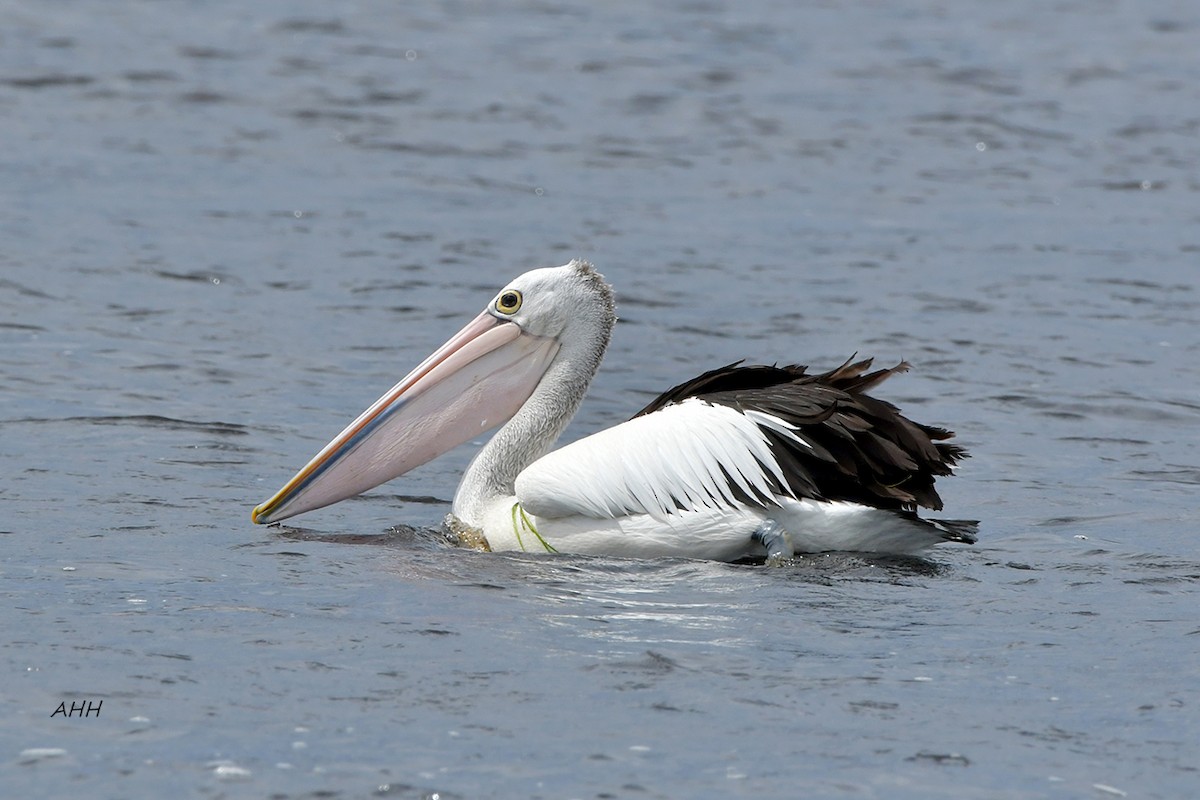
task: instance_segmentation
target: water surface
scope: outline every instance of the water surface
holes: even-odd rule
[[[1182,797],[1199,786],[1197,489],[1200,484],[1200,107],[1199,12],[1185,4],[736,3],[450,3],[421,7],[274,1],[258,3],[9,3],[0,14],[0,309],[0,568],[3,578],[0,780],[12,795],[362,797]],[[434,535],[472,445],[364,497],[298,519],[299,531],[251,527],[248,513],[373,398],[469,319],[515,273],[580,257],[590,258],[617,288],[621,324],[570,439],[624,419],[665,387],[736,358],[833,366],[853,352],[916,366],[878,392],[920,420],[953,427],[975,456],[942,489],[949,515],[984,520],[978,547],[939,549],[924,561],[810,555],[778,569],[693,562],[480,554],[449,549]],[[51,717],[71,700],[103,701],[99,718]]]

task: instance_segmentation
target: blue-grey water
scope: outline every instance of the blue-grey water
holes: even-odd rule
[[[1181,798],[1200,790],[1200,7],[1190,2],[665,2],[375,3],[14,1],[0,5],[0,782],[9,797],[872,798]],[[975,456],[941,488],[949,516],[983,519],[978,546],[941,548],[922,561],[823,555],[775,568],[695,562],[484,554],[448,548],[436,535],[471,445],[362,498],[299,518],[293,531],[252,526],[248,514],[346,422],[477,311],[513,274],[579,256],[591,259],[616,287],[622,322],[570,439],[622,420],[665,387],[736,358],[833,366],[854,352],[916,367],[878,390],[920,420],[953,428]],[[53,713],[77,701],[103,705],[87,718]]]

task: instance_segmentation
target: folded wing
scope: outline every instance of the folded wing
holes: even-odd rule
[[[515,489],[524,509],[541,516],[560,517],[577,514],[603,519],[644,512],[662,520],[679,510],[706,507],[770,507],[783,497],[847,501],[908,512],[919,506],[941,509],[933,479],[951,472],[954,463],[967,454],[962,448],[942,442],[952,433],[905,419],[894,406],[863,393],[908,365],[868,372],[871,360],[862,360],[819,375],[808,375],[804,367],[730,366],[711,371],[666,392],[625,423],[573,443],[538,460],[518,476]]]

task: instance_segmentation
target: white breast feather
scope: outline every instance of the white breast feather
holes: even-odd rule
[[[516,495],[524,510],[541,517],[556,518],[579,515],[601,519],[643,513],[665,522],[678,508],[676,501],[688,508],[737,508],[739,504],[730,485],[731,480],[748,496],[773,497],[771,475],[777,486],[788,486],[760,425],[804,443],[787,423],[763,412],[744,412],[692,398],[584,438],[543,457],[520,473],[515,484]]]

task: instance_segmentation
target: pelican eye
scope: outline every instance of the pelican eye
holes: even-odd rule
[[[495,306],[497,311],[504,314],[514,314],[520,309],[522,302],[522,295],[519,291],[513,290],[509,290],[504,292],[497,298]]]

